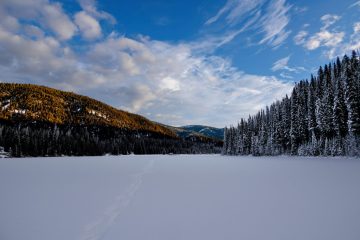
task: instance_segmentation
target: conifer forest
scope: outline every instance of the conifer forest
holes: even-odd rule
[[[225,128],[223,155],[247,155],[251,154],[255,156],[270,155],[279,155],[283,154],[309,156],[360,156],[360,69],[359,54],[353,50],[351,57],[346,55],[341,59],[337,58],[336,61],[319,68],[317,75],[296,83],[290,96],[285,96],[282,100],[278,100],[247,119],[240,119],[237,125]]]

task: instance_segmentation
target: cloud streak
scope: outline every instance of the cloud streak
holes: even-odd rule
[[[260,36],[259,44],[266,44],[274,48],[278,47],[285,42],[291,32],[287,28],[290,21],[290,14],[289,12],[292,6],[286,3],[286,0],[228,0],[224,6],[218,11],[216,15],[208,19],[205,23],[205,25],[210,25],[224,19],[227,25],[227,28],[234,29],[252,30],[256,32],[256,35]]]
[[[285,68],[287,68],[289,60],[290,60],[290,56],[286,56],[288,57],[285,57],[281,59],[280,59],[273,64],[272,71],[276,71],[281,70]]]
[[[294,78],[291,76],[291,74],[298,73],[306,71],[307,70],[303,67],[290,67],[289,65],[290,55],[286,57],[280,59],[275,62],[274,63],[271,69],[274,72],[281,71],[280,76],[286,79],[290,79]]]
[[[267,13],[262,17],[261,24],[261,30],[265,33],[262,39],[261,38],[260,44],[266,43],[273,47],[277,47],[281,45],[288,37],[291,31],[286,30],[286,26],[287,26],[290,20],[288,13],[291,7],[290,5],[286,4],[286,0],[273,0],[269,5],[267,9]]]
[[[245,15],[250,13],[251,11],[256,10],[262,5],[263,1],[264,0],[228,0],[224,6],[219,10],[217,14],[209,19],[204,24],[209,25],[219,20],[222,16],[226,15],[225,19],[227,23],[232,25],[239,22],[242,18]]]
[[[355,2],[349,6],[350,8],[355,7],[360,7],[360,1],[356,1],[358,2]]]

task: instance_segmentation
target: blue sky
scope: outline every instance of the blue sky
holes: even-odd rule
[[[119,108],[141,114],[153,120],[172,125],[203,124],[221,127],[232,124],[289,93],[295,82],[308,77],[320,66],[354,49],[360,49],[360,1],[353,0],[335,1],[243,0],[207,1],[164,1],[124,0],[120,1],[70,0],[57,1],[43,0],[1,0],[0,8],[0,82],[19,82],[39,84],[75,92],[93,97]]]

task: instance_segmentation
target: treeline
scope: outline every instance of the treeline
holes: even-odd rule
[[[129,131],[107,126],[56,125],[51,123],[29,122],[14,122],[0,121],[0,146],[13,157],[38,156],[85,156],[83,155],[92,156],[110,154],[114,155],[127,154],[188,154],[217,153],[221,152],[222,144],[220,141],[199,141],[195,138],[184,139],[174,138],[154,132],[134,131]]]
[[[258,156],[265,155],[275,155],[284,154],[318,156],[360,156],[360,66],[358,54],[353,50],[351,58],[345,55],[341,61],[338,57],[336,61],[319,68],[317,76],[311,76],[310,80],[303,80],[296,84],[290,97],[287,96],[281,100],[274,103],[247,119],[241,119],[236,127],[232,126],[225,129],[224,143],[222,153],[226,155],[246,155],[250,154]]]

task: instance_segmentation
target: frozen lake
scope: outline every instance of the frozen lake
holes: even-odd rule
[[[341,158],[263,157],[227,157],[216,155],[180,155],[162,156],[132,156],[0,159],[0,239],[7,240],[178,240],[317,240],[360,240],[360,159]]]

